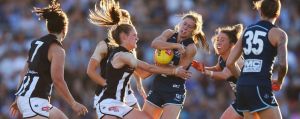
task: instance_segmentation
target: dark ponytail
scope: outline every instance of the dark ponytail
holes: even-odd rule
[[[34,10],[32,12],[36,13],[40,18],[38,19],[45,19],[46,21],[47,28],[50,33],[58,33],[58,34],[63,32],[65,37],[68,27],[68,19],[66,15],[62,10],[60,7],[60,5],[56,0],[52,0],[49,6],[48,4],[48,7],[42,8],[38,8],[34,7]]]
[[[243,25],[241,24],[237,24],[233,26],[221,27],[216,30],[216,34],[221,33],[221,32],[227,35],[230,41],[230,43],[231,43],[235,44],[240,38],[242,34],[243,29]]]

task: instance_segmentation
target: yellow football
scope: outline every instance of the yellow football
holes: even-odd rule
[[[154,59],[156,64],[160,64],[164,65],[165,64],[169,64],[173,58],[174,55],[173,50],[169,50],[168,48],[168,50],[164,50],[156,49],[154,55]]]

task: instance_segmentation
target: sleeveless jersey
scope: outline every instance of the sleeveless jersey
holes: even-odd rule
[[[185,85],[185,80],[179,77],[178,77],[171,75],[157,74],[154,80],[153,87],[153,89],[160,89],[166,91],[179,91],[177,90],[182,91],[182,89],[185,89],[184,83]],[[175,65],[173,66],[178,66],[180,60],[180,56],[181,56],[178,50],[177,49],[173,49],[174,55],[173,59],[172,59],[170,64]],[[194,42],[192,38],[188,38],[180,42],[180,44],[184,45],[185,47],[189,45],[189,44],[193,44]],[[177,39],[178,33],[176,33],[170,37],[166,42],[177,43]],[[187,69],[188,70],[190,66],[190,64]]]
[[[220,56],[219,55],[218,62],[218,63],[222,70],[226,67],[226,61]]]
[[[31,47],[29,51],[29,57],[27,62],[28,64],[28,71],[23,80],[17,91],[16,95],[18,96],[33,97],[37,97],[47,99],[51,96],[52,89],[53,85],[51,77],[51,63],[48,59],[48,51],[51,44],[55,43],[61,46],[62,48],[62,44],[58,41],[56,40],[57,38],[54,34],[49,34],[45,36],[31,42]]]
[[[277,54],[277,48],[273,46],[270,42],[268,38],[268,34],[271,29],[276,26],[271,23],[267,21],[260,21],[253,25],[250,25],[245,31],[242,38],[243,56],[245,60],[244,61],[244,65],[241,71],[241,75],[239,80],[238,81],[238,85],[253,85],[266,86],[271,87],[271,83],[270,79],[271,79],[274,61],[275,57]]]
[[[107,61],[105,71],[106,69],[105,76],[107,79],[107,86],[103,91],[103,95],[100,100],[101,101],[105,99],[111,98],[112,99],[118,100],[122,102],[124,102],[125,97],[128,92],[129,84],[130,83],[129,81],[130,77],[134,71],[135,70],[127,65],[119,69],[115,69],[112,65],[111,62],[113,58],[114,55],[119,52],[129,52],[128,50],[121,46],[120,46],[115,49],[112,52],[109,56]]]
[[[100,63],[100,70],[101,70],[100,74],[105,80],[106,78],[105,76],[106,72],[105,68],[108,57],[111,52],[112,52],[113,48],[115,48],[114,46],[107,44],[109,43],[109,39],[107,38],[103,41],[106,43],[107,47],[107,55],[105,58],[104,56]],[[103,86],[97,85],[95,92],[96,95],[99,95],[103,88]]]
[[[233,91],[236,93],[236,87],[237,79],[233,76],[231,76],[227,78],[226,81],[228,81]],[[219,65],[221,68],[222,71],[226,66],[226,61],[220,56],[219,55],[218,61]]]

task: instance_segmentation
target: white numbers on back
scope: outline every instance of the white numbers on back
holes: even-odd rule
[[[43,42],[39,41],[36,41],[35,43],[37,46],[35,49],[30,61],[31,62],[32,62],[36,54],[38,49],[43,45]]]
[[[246,41],[247,47],[245,48],[243,48],[245,55],[249,55],[251,52],[255,55],[257,55],[261,54],[262,50],[263,52],[263,47],[264,45],[263,40],[258,36],[262,36],[265,37],[267,33],[263,31],[256,30],[254,34],[253,31],[247,31],[245,34],[246,38],[247,36]],[[258,47],[257,48],[253,48],[253,45],[258,45]]]

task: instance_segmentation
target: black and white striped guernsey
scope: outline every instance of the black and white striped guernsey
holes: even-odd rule
[[[122,102],[124,102],[125,96],[128,91],[130,77],[134,71],[135,70],[127,65],[126,65],[121,68],[117,69],[113,67],[111,62],[115,54],[119,52],[127,52],[132,53],[120,45],[119,47],[115,48],[109,56],[106,65],[105,73],[106,72],[105,76],[107,79],[107,88],[102,91],[103,95],[100,100],[101,101],[108,98],[118,100]]]
[[[51,63],[48,59],[48,51],[51,45],[51,44],[55,43],[61,46],[62,47],[61,43],[57,41],[57,37],[53,34],[49,34],[31,42],[31,47],[29,51],[29,56],[27,61],[28,65],[28,71],[25,76],[15,95],[19,96],[32,97],[37,97],[41,98],[48,99],[51,94],[53,85],[51,77]]]

